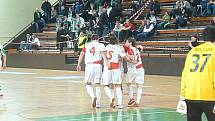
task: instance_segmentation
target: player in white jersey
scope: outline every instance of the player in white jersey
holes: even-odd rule
[[[5,50],[4,50],[2,45],[0,45],[0,70],[7,68],[6,67],[6,57]],[[3,94],[1,82],[0,83],[0,96],[3,96]]]
[[[120,58],[121,57],[129,61],[131,61],[130,60],[122,50],[119,46],[115,45],[117,44],[117,38],[113,36],[110,36],[109,40],[109,44],[106,47],[106,53],[109,65],[108,70],[108,79],[104,79],[103,82],[103,83],[105,86],[105,91],[108,96],[112,105],[113,101],[114,96],[112,94],[110,89],[107,85],[111,83],[115,84],[114,85],[114,88],[115,90],[118,103],[118,107],[119,109],[123,108],[122,103],[122,96],[123,98],[121,87],[122,82],[120,66],[119,60]]]
[[[105,48],[104,44],[98,42],[98,35],[92,35],[91,39],[92,41],[88,43],[85,44],[85,46],[80,54],[78,62],[77,69],[79,72],[81,69],[81,63],[83,59],[84,55],[85,57],[85,76],[86,88],[88,93],[92,99],[92,106],[95,107],[99,108],[100,106],[100,99],[101,95],[100,90],[100,83],[102,75],[102,69],[103,59],[107,64],[107,59],[105,53]],[[92,85],[93,84],[97,85],[96,86],[95,88],[96,91],[94,96],[94,91]]]
[[[133,38],[129,38],[126,42],[126,46],[130,48],[127,50],[127,54],[132,60],[137,62],[136,64],[127,62],[127,66],[128,70],[127,75],[127,84],[128,88],[129,100],[128,106],[139,106],[141,100],[142,94],[142,88],[144,81],[144,73],[145,73],[142,62],[139,50],[138,49],[136,46],[136,42]],[[134,99],[133,92],[132,84],[133,80],[137,85],[137,95],[136,100]]]

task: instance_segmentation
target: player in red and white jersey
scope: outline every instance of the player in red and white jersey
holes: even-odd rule
[[[120,57],[121,57],[129,61],[131,61],[130,60],[122,50],[117,44],[118,42],[116,37],[114,36],[110,36],[109,40],[109,44],[106,47],[106,53],[109,65],[108,69],[109,75],[108,79],[102,80],[105,82],[103,82],[105,86],[105,91],[108,96],[110,99],[111,103],[113,103],[113,98],[114,98],[109,87],[107,85],[111,83],[115,84],[114,85],[115,90],[118,103],[118,107],[119,109],[123,108],[122,103],[122,92],[121,88],[122,80],[121,76],[120,63],[119,61]]]
[[[137,62],[136,64],[127,62],[127,66],[128,70],[127,75],[127,84],[128,88],[129,100],[128,106],[138,106],[140,103],[142,95],[142,88],[144,81],[144,76],[145,72],[143,66],[140,54],[140,52],[136,46],[136,42],[133,38],[129,38],[126,42],[125,46],[129,47],[128,51],[127,49],[127,54],[132,60]],[[137,84],[137,94],[136,101],[134,98],[133,94],[133,90],[132,85],[131,85],[133,81]]]
[[[85,76],[86,88],[88,93],[92,99],[92,106],[95,107],[99,108],[100,106],[100,87],[100,83],[102,76],[102,68],[103,60],[106,61],[107,61],[107,59],[105,53],[105,48],[104,44],[98,42],[98,35],[92,35],[91,39],[92,41],[90,42],[85,44],[85,46],[80,54],[78,62],[77,69],[79,72],[81,69],[81,63],[83,59],[84,55],[85,57]],[[95,84],[96,92],[95,96],[92,85],[93,84]]]

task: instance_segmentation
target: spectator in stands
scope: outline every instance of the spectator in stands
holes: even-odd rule
[[[72,17],[70,23],[71,21],[70,32],[71,33],[70,36],[73,40],[74,39],[78,37],[78,28],[79,30],[78,25],[75,24],[77,24],[76,19],[76,17]]]
[[[67,16],[64,16],[64,19],[62,23],[61,22],[61,27],[65,26],[66,27],[65,30],[68,34],[69,33],[71,25],[71,23],[68,19]]]
[[[154,11],[155,13],[155,15],[159,14],[161,10],[160,8],[160,4],[158,0],[153,0],[150,6],[150,11]]]
[[[120,23],[118,19],[115,24],[115,26],[113,30],[114,34],[116,35],[119,40],[122,40],[122,36],[123,24]]]
[[[191,37],[191,42],[188,43],[189,49],[190,50],[195,47],[199,45],[198,38],[198,37],[194,35],[192,36]]]
[[[60,49],[60,52],[63,52],[63,48],[66,47],[66,42],[68,39],[68,34],[69,34],[67,30],[66,32],[66,25],[62,25],[64,26],[61,28],[62,29],[58,31],[57,34],[57,48]]]
[[[92,9],[89,13],[89,24],[90,30],[93,30],[95,25],[96,25],[97,22],[96,19],[98,15],[95,9]]]
[[[202,13],[202,7],[201,9],[202,6],[200,4],[200,0],[190,0],[190,3],[192,7],[193,11],[192,16],[196,17],[197,15],[201,15]]]
[[[32,38],[30,34],[27,34],[26,37],[26,50],[29,51],[32,49],[32,43],[31,45],[32,39]]]
[[[25,48],[27,48],[26,44],[26,40],[25,42],[24,40],[20,42],[20,45],[18,50],[21,51],[28,50]]]
[[[41,8],[44,12],[45,15],[45,19],[46,23],[50,23],[49,22],[51,19],[51,14],[52,8],[51,3],[47,0],[45,0],[42,4]]]
[[[209,15],[208,14],[208,6],[209,0],[201,0],[201,4],[204,17],[205,16]]]
[[[154,34],[154,24],[149,22],[151,21],[148,19],[147,18],[146,23],[142,32],[138,34],[137,35],[137,40],[141,40],[145,41],[147,37],[149,37]]]
[[[193,12],[193,8],[189,1],[188,0],[184,0],[184,5],[183,6],[185,10],[185,14],[189,17],[191,17]]]
[[[91,11],[92,10],[93,10],[95,6],[95,0],[89,0],[90,4]]]
[[[57,10],[53,7],[52,6],[51,17],[50,23],[51,21],[51,23],[55,23],[56,22],[57,14]]]
[[[165,29],[168,24],[170,24],[171,19],[170,14],[166,11],[163,17],[162,18],[162,22],[161,22],[157,25],[157,29]]]
[[[80,1],[76,1],[75,5],[74,6],[74,10],[76,14],[78,14],[82,13],[83,8],[83,4],[81,0]]]
[[[28,34],[26,35],[26,39],[20,42],[20,45],[19,50],[22,51],[26,51],[31,50],[31,39],[32,41],[31,36],[32,35]]]
[[[127,39],[132,36],[133,36],[133,32],[137,31],[136,30],[135,26],[133,26],[135,25],[131,23],[129,19],[126,19],[126,21],[124,25],[124,27],[122,31],[123,32],[123,36],[122,41],[123,41]]]
[[[101,37],[106,34],[108,33],[108,16],[106,10],[106,9],[107,8],[103,7],[101,12],[102,12],[100,16],[99,15],[99,20],[97,24],[98,28],[97,32],[99,36],[100,37]]]
[[[154,11],[150,11],[150,13],[147,18],[148,19],[150,20],[150,23],[153,23],[156,27],[157,23],[157,19],[155,15],[155,12]]]
[[[88,39],[85,32],[83,31],[81,31],[79,36],[78,43],[78,51],[81,52],[82,50],[85,46],[85,45],[88,41]]]
[[[35,29],[36,34],[37,33],[42,32],[42,27],[46,26],[46,25],[41,13],[37,7],[36,10],[34,13],[34,17]]]
[[[32,48],[38,50],[40,46],[40,42],[36,35],[32,35],[32,41],[31,42]]]
[[[215,15],[215,0],[210,0],[208,4],[208,6],[207,10],[209,15]]]
[[[85,27],[85,20],[79,15],[81,14],[76,14],[76,23],[79,34],[81,32],[79,31]]]
[[[214,26],[215,26],[215,17],[213,17],[213,19],[211,21],[211,25]]]
[[[75,14],[74,9],[73,7],[75,6],[73,6],[69,8],[68,15],[68,20],[71,21]]]

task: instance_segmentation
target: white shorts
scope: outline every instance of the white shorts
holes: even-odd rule
[[[97,83],[101,83],[100,82],[102,75],[102,65],[100,64],[86,64],[85,67],[85,83],[95,83],[93,84]]]
[[[126,80],[128,80],[125,82],[130,83],[134,82],[133,81],[138,84],[143,84],[144,82],[144,77],[145,73],[144,68],[138,68],[140,69],[132,68],[128,68],[127,76]]]
[[[111,83],[116,84],[122,84],[122,82],[121,73],[122,73],[120,69],[112,69],[114,70],[109,70],[110,74],[110,77]]]

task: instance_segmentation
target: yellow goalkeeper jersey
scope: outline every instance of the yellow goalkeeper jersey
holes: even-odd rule
[[[187,54],[187,57],[185,63],[184,69],[182,73],[181,88],[181,96],[183,96],[186,98],[184,99],[193,100],[211,101],[215,101],[215,45],[209,42],[207,42],[194,48]]]

